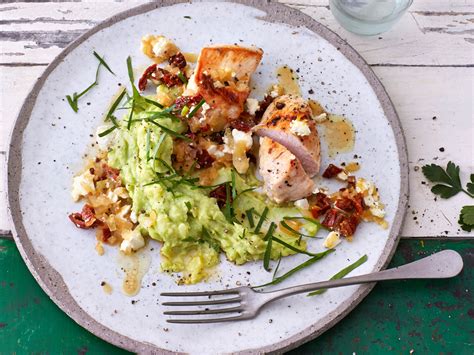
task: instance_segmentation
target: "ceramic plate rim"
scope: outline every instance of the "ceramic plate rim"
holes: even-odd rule
[[[24,130],[27,125],[38,95],[49,75],[70,52],[95,33],[127,18],[142,14],[159,8],[189,1],[179,0],[161,0],[128,9],[105,20],[83,34],[64,49],[47,67],[33,87],[24,102],[11,133],[7,164],[8,176],[7,189],[10,217],[12,222],[12,234],[22,257],[35,279],[52,300],[72,319],[90,332],[108,342],[125,349],[142,353],[159,352],[164,354],[173,352],[158,348],[150,344],[137,341],[116,332],[102,325],[80,307],[70,294],[60,274],[41,255],[36,253],[24,229],[19,200],[19,188],[21,180],[22,161],[21,146]],[[268,13],[264,20],[292,25],[302,25],[323,38],[333,45],[361,71],[374,91],[393,130],[400,161],[400,192],[397,210],[386,245],[373,270],[385,268],[391,259],[399,241],[399,235],[404,218],[408,201],[408,160],[405,140],[399,119],[394,107],[385,89],[368,64],[352,47],[336,34],[309,16],[304,14],[298,10],[279,3],[250,0],[233,0],[232,2],[254,7]],[[241,351],[255,353],[280,352],[287,351],[315,338],[330,328],[348,314],[372,289],[373,285],[363,285],[358,288],[350,299],[340,304],[334,311],[327,315],[319,322],[290,337],[272,345]]]

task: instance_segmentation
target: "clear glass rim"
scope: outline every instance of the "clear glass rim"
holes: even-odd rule
[[[335,6],[338,10],[344,13],[344,15],[352,19],[357,21],[361,21],[365,22],[369,24],[380,24],[380,23],[383,19],[387,19],[391,20],[395,19],[400,16],[412,5],[413,1],[414,0],[408,0],[404,7],[397,11],[396,14],[392,14],[387,17],[384,17],[378,20],[368,19],[362,19],[355,16],[341,8],[336,0],[329,0],[329,7]]]

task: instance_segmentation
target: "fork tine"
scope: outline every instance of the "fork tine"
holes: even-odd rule
[[[164,314],[167,315],[200,315],[215,314],[226,313],[239,312],[243,311],[243,309],[240,305],[236,307],[232,307],[219,309],[197,310],[174,311],[165,311]]]
[[[160,294],[161,296],[174,297],[179,297],[198,296],[213,296],[220,295],[233,294],[237,294],[240,292],[236,289],[228,289],[226,290],[211,291],[195,292],[165,292]]]
[[[207,319],[200,318],[192,319],[167,319],[166,321],[169,323],[185,324],[202,323],[213,323],[231,321],[242,319],[245,319],[243,315],[238,315],[240,316],[228,317],[217,318]]]
[[[172,302],[165,302],[161,304],[164,306],[191,306],[210,305],[214,305],[230,303],[236,303],[241,301],[241,297],[235,297],[233,298],[222,299],[214,300],[196,301],[190,302],[192,301]]]

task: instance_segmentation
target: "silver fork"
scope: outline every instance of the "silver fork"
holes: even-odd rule
[[[203,292],[179,292],[161,293],[161,296],[174,297],[207,297],[197,301],[165,302],[161,305],[174,307],[197,306],[201,308],[187,310],[165,311],[164,315],[181,316],[200,316],[177,319],[166,319],[170,323],[211,323],[250,319],[256,317],[263,306],[268,303],[287,296],[319,290],[344,286],[390,280],[451,278],[458,275],[463,267],[463,261],[460,255],[452,250],[445,250],[414,262],[395,268],[358,276],[301,285],[268,292],[257,291],[247,286],[224,290]],[[218,315],[226,314],[231,316],[209,318],[208,315]]]

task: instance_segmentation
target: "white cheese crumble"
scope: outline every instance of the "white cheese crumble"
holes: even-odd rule
[[[298,120],[294,120],[290,122],[290,131],[295,134],[299,136],[307,136],[311,134],[311,131],[306,121]]]
[[[212,145],[208,147],[207,150],[208,153],[215,158],[220,158],[224,156],[226,154],[221,150],[219,149],[217,145]]]
[[[270,94],[271,97],[275,98],[279,96],[280,96],[280,91],[278,85],[273,85]]]
[[[312,118],[318,123],[323,122],[327,119],[327,114],[325,113],[321,113],[321,114]]]
[[[248,150],[252,147],[253,141],[251,132],[245,132],[235,129],[232,130],[232,135],[234,142],[234,150],[237,145],[242,145],[244,146],[246,150]]]
[[[71,194],[74,201],[79,201],[80,197],[85,196],[89,193],[95,192],[94,177],[89,170],[87,170],[80,175],[73,178],[73,184]]]
[[[246,103],[247,111],[250,115],[254,116],[259,109],[259,101],[253,98],[247,98]]]
[[[348,178],[347,172],[346,174],[343,170],[342,172],[338,173],[336,177],[337,177],[337,179],[344,181],[346,181]]]
[[[215,82],[214,80],[213,86],[214,84],[214,88],[224,88],[225,86],[221,81],[217,80]]]
[[[298,208],[305,210],[308,210],[309,208],[309,203],[307,199],[305,197],[304,199],[296,200],[294,203],[294,205]]]
[[[315,187],[315,188],[312,192],[313,194],[322,193],[327,195],[328,193],[329,192],[327,188],[319,187]]]
[[[153,52],[156,57],[164,58],[168,58],[173,55],[176,54],[176,47],[173,42],[172,42],[168,39],[164,37],[159,37],[153,45],[152,50]]]
[[[140,249],[141,248],[145,245],[145,243],[144,239],[138,229],[137,227],[135,230],[131,231],[127,231],[122,234],[123,240],[120,246],[120,250],[126,254],[129,254]]]
[[[135,212],[135,211],[132,210],[130,214],[130,219],[133,223],[137,223],[138,219],[137,220],[137,216]]]
[[[356,191],[364,196],[364,202],[366,206],[368,206],[372,215],[379,218],[385,218],[385,212],[384,207],[379,201],[379,196],[376,187],[373,183],[362,178],[356,180]]]
[[[232,154],[233,152],[233,147],[232,136],[230,135],[226,132],[226,133],[223,137],[224,146],[223,151],[225,153]]]
[[[328,249],[332,249],[336,247],[341,241],[339,232],[333,231],[331,231],[327,236],[324,241],[323,244],[324,247]]]

